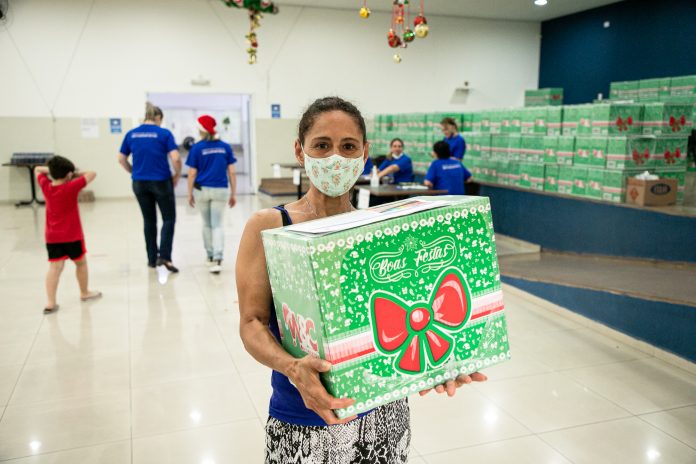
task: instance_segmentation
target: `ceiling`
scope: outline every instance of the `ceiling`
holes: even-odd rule
[[[549,0],[546,6],[540,7],[533,4],[533,0],[425,0],[425,15],[453,16],[462,17],[530,21],[543,21],[617,2],[621,0]],[[308,6],[324,8],[357,10],[362,6],[363,0],[276,0],[275,2],[281,9],[283,5]],[[368,0],[368,7],[374,11],[391,11],[392,0]],[[411,0],[412,10],[417,9],[420,0]]]

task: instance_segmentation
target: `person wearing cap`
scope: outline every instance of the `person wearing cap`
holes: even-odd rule
[[[201,140],[192,146],[185,164],[189,167],[188,176],[188,201],[191,207],[197,207],[201,214],[203,221],[202,235],[207,256],[207,264],[211,273],[218,274],[222,269],[222,265],[224,246],[224,215],[226,207],[234,207],[236,203],[236,177],[234,164],[236,159],[230,145],[220,140],[215,128],[217,124],[214,118],[208,114],[198,117],[198,124]]]

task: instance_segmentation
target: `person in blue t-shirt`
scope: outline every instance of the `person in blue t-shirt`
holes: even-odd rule
[[[373,167],[374,167],[373,161],[368,157],[361,175],[364,176],[371,175]]]
[[[450,147],[445,141],[440,141],[434,144],[432,155],[436,160],[432,162],[425,177],[424,184],[430,188],[436,190],[447,190],[449,195],[464,195],[465,191],[464,184],[473,181],[472,175],[462,164],[458,159],[451,157]]]
[[[402,139],[396,138],[390,142],[390,153],[386,160],[379,166],[378,176],[380,179],[385,176],[389,176],[393,177],[395,183],[409,182],[413,182],[414,177],[411,159],[403,151],[404,145]]]
[[[445,137],[443,140],[449,145],[451,156],[460,160],[463,160],[467,147],[465,140],[459,133],[456,121],[450,117],[446,117],[441,122],[442,131]]]
[[[224,246],[224,215],[226,206],[235,207],[236,177],[234,164],[236,159],[230,145],[220,140],[215,129],[217,123],[213,117],[208,115],[204,115],[198,118],[199,129],[202,140],[192,146],[185,165],[189,166],[188,177],[188,201],[190,206],[199,208],[203,221],[203,240],[210,272],[216,274],[220,272],[223,258]]]
[[[171,272],[179,272],[172,262],[172,248],[176,218],[176,210],[174,188],[177,184],[181,174],[182,165],[176,142],[173,135],[168,129],[160,127],[163,117],[162,110],[148,102],[146,106],[146,114],[143,124],[129,131],[124,137],[118,157],[120,165],[132,176],[132,187],[139,204],[143,216],[145,241],[149,267],[164,266]],[[163,222],[161,231],[159,249],[157,242],[157,207],[159,207]],[[175,174],[171,173],[169,160],[173,166]],[[132,156],[132,160],[127,159]]]

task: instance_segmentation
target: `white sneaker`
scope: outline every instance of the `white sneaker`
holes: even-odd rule
[[[221,264],[222,262],[221,260],[217,260],[212,262],[213,264],[209,267],[209,272],[214,274],[218,274],[221,272],[222,268]]]

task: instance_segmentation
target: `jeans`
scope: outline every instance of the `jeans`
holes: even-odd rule
[[[227,188],[201,187],[201,190],[195,189],[193,190],[196,207],[199,209],[203,220],[203,230],[202,232],[205,250],[209,259],[218,260],[223,260],[224,242],[224,214],[226,209],[229,196],[229,191]]]
[[[171,261],[172,246],[176,217],[176,208],[173,184],[171,180],[157,181],[142,181],[134,180],[132,187],[140,206],[144,222],[144,232],[148,261],[148,265],[155,266],[158,257],[166,261]],[[163,221],[161,232],[159,250],[157,243],[157,216],[156,207],[159,208]]]

